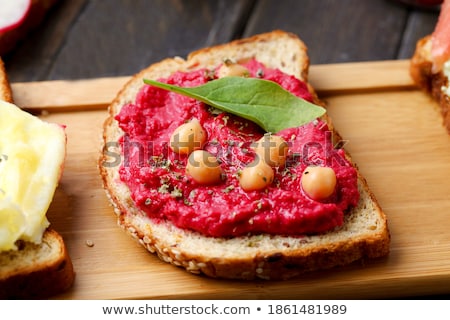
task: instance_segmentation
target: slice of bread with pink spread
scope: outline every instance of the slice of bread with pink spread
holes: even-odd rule
[[[318,98],[308,81],[309,60],[306,46],[296,35],[277,30],[271,32],[192,52],[185,60],[179,57],[166,59],[152,65],[135,75],[122,89],[109,107],[109,116],[104,123],[104,149],[99,160],[99,166],[105,190],[117,216],[119,225],[149,251],[156,254],[164,261],[185,269],[193,274],[203,274],[211,277],[230,279],[269,279],[274,280],[291,278],[306,272],[342,266],[364,259],[380,258],[389,254],[390,236],[386,217],[364,179],[358,172],[358,188],[360,195],[359,203],[346,213],[343,225],[325,233],[295,236],[260,234],[231,237],[215,237],[205,236],[197,232],[179,228],[168,220],[158,221],[148,217],[132,200],[129,188],[121,180],[119,173],[120,165],[106,167],[113,143],[119,141],[124,133],[114,118],[125,104],[135,101],[137,94],[144,84],[143,78],[155,80],[168,77],[176,71],[191,71],[203,68],[215,68],[225,60],[246,61],[254,58],[269,68],[279,69],[306,82],[317,104],[324,105]],[[325,115],[323,119],[333,128],[329,118]],[[116,152],[121,152],[118,146]]]

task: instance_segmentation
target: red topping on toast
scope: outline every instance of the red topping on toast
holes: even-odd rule
[[[137,206],[155,220],[169,220],[179,228],[194,230],[204,235],[216,237],[238,236],[263,233],[270,234],[295,235],[325,232],[343,224],[345,211],[358,203],[357,172],[346,159],[343,149],[333,149],[331,132],[326,123],[318,120],[300,127],[282,130],[276,134],[289,143],[290,149],[285,166],[276,169],[273,183],[264,190],[244,191],[239,185],[239,172],[257,158],[250,146],[264,135],[262,131],[256,124],[241,118],[221,112],[217,115],[209,111],[209,107],[193,99],[171,93],[152,86],[145,86],[138,94],[135,103],[126,104],[115,118],[126,135],[120,141],[125,159],[119,171],[121,180],[126,183]],[[224,177],[223,182],[213,185],[204,185],[191,180],[184,174],[188,159],[187,155],[180,155],[169,150],[168,143],[173,130],[193,118],[197,119],[206,131],[208,140],[203,149],[219,159]],[[304,194],[300,187],[302,174],[308,165],[320,165],[332,167],[336,173],[338,184],[335,192],[326,199],[318,201]],[[252,75],[276,82],[296,95],[313,100],[305,83],[276,69],[267,68],[256,60],[251,60],[244,65]],[[207,82],[208,70],[201,69],[193,72],[177,72],[165,80],[170,84],[193,86]]]

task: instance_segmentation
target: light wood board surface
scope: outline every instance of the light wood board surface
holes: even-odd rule
[[[250,282],[216,280],[194,275],[162,262],[139,245],[116,225],[116,218],[102,188],[97,166],[101,143],[102,124],[107,115],[106,107],[129,77],[95,79],[79,81],[55,81],[12,84],[17,105],[34,112],[41,113],[44,120],[65,124],[68,137],[67,156],[64,173],[48,215],[53,227],[64,236],[76,271],[75,284],[69,292],[55,298],[72,299],[305,299],[328,298],[334,299],[387,298],[450,293],[450,136],[445,132],[435,103],[425,94],[415,88],[409,77],[407,60],[310,66],[310,81],[328,105],[328,111],[340,133],[347,142],[345,146],[361,170],[387,216],[392,239],[390,256],[383,259],[358,263],[342,268],[308,274],[294,280],[275,282],[260,281]]]

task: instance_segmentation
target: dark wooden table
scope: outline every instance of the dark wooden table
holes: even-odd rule
[[[148,65],[167,56],[184,56],[192,50],[275,29],[281,29],[298,34],[308,45],[312,64],[320,64],[376,60],[407,59],[412,55],[417,39],[431,32],[436,22],[438,10],[424,10],[406,6],[391,0],[192,0],[63,0],[50,12],[45,22],[38,28],[13,51],[4,58],[11,82],[23,82],[44,80],[93,78],[98,77],[131,75]]]
[[[311,65],[363,61],[406,59],[411,58],[417,40],[433,30],[438,16],[438,10],[425,10],[407,6],[391,0],[91,0],[62,0],[49,13],[46,20],[4,58],[11,82],[26,82],[47,80],[78,79],[132,75],[150,64],[168,56],[184,56],[196,49],[275,29],[281,29],[298,34],[308,44]]]

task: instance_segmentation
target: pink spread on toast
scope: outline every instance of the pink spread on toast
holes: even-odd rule
[[[238,171],[256,158],[250,147],[251,143],[261,138],[264,133],[256,124],[233,115],[221,112],[211,112],[210,107],[193,99],[150,86],[145,84],[134,102],[123,106],[116,119],[125,134],[120,141],[123,154],[123,161],[120,168],[120,178],[130,189],[132,197],[138,207],[147,213],[150,218],[170,221],[180,228],[194,230],[208,236],[224,237],[263,233],[289,235],[299,235],[325,232],[343,224],[345,210],[356,205],[359,199],[356,170],[346,159],[343,150],[333,148],[332,134],[324,121],[317,120],[300,127],[287,129],[278,132],[290,145],[288,158],[285,166],[275,171],[274,181],[266,190],[245,192],[239,185]],[[197,118],[209,136],[204,148],[219,159],[224,175],[223,182],[213,185],[200,185],[185,174],[187,156],[174,153],[169,147],[170,136],[176,128],[192,118]],[[327,165],[334,169],[337,179],[336,191],[328,198],[320,201],[311,200],[302,190],[300,181],[303,170],[310,165]],[[252,59],[246,65],[253,77],[261,77],[276,82],[296,95],[313,101],[305,83],[276,69],[270,69]],[[181,86],[196,86],[211,80],[212,72],[203,69],[187,73],[178,72],[161,81]]]
[[[434,65],[433,66],[433,71],[439,71],[444,63],[450,58],[450,1],[447,0],[442,3],[441,8],[440,14],[434,31],[432,34],[432,40],[431,53]]]

